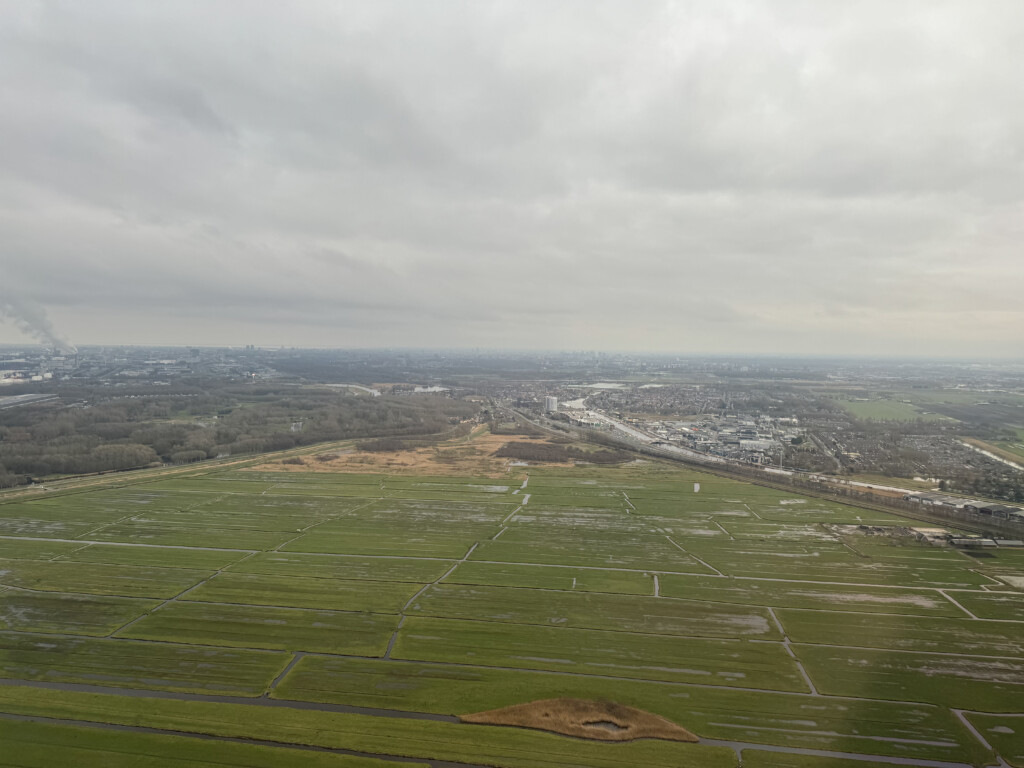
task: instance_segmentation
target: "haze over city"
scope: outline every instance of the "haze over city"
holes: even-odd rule
[[[48,311],[56,334],[76,343],[621,349],[691,353],[771,353],[998,357],[1019,356],[1024,325],[1022,235],[1024,104],[1017,95],[1024,19],[1018,3],[585,3],[251,3],[243,16],[231,3],[15,2],[0,9],[0,82],[7,106],[0,115],[0,272],[5,300]],[[31,342],[8,305],[0,343]]]

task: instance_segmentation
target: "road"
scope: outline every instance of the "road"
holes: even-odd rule
[[[0,397],[0,409],[6,409],[31,404],[36,404],[58,399],[58,395],[48,394],[25,394],[21,395],[5,396]]]

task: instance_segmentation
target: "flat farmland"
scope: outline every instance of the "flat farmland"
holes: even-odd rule
[[[198,603],[179,601],[150,614],[118,633],[118,637],[229,647],[253,647],[364,656],[382,656],[389,640],[397,625],[398,616],[359,612],[348,612]]]
[[[782,748],[826,750],[871,755],[898,755],[904,758],[969,763],[982,760],[988,753],[946,707],[797,694],[580,675],[568,670],[559,672],[488,668],[483,666],[410,663],[305,656],[274,693],[279,697],[368,707],[440,713],[489,710],[525,701],[570,695],[600,700],[609,698],[651,711],[676,722],[685,722],[695,732],[710,739],[768,744]]]
[[[778,630],[765,609],[742,606],[720,605],[711,602],[641,596],[559,591],[544,594],[535,589],[479,586],[437,585],[426,589],[409,607],[410,614],[416,616],[433,616],[515,624],[583,628],[685,637],[714,637],[768,639],[780,639]]]
[[[682,637],[523,625],[509,626],[489,622],[412,618],[405,622],[393,652],[394,658],[499,667],[578,672],[601,676],[698,683],[779,690],[808,690],[796,666],[780,644],[752,643],[735,640]]]
[[[651,461],[610,467],[513,468],[497,477],[197,468],[174,479],[114,478],[105,487],[0,503],[0,724],[6,757],[20,765],[366,765],[454,763],[505,767],[740,766],[793,768],[893,763],[947,767],[1021,761],[1024,696],[1024,555],[1003,548],[980,557],[916,542],[899,516],[751,485]],[[458,715],[561,697],[617,702],[665,717],[698,735],[699,745],[646,739],[623,743],[591,741],[532,730],[459,723]]]
[[[420,585],[405,582],[375,582],[369,585],[366,581],[341,579],[270,575],[259,573],[238,573],[229,571],[220,573],[188,593],[187,598],[193,601],[290,607],[388,613],[397,613],[418,590]]]

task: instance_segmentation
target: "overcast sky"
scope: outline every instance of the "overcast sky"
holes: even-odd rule
[[[657,350],[686,353],[795,353],[1020,356],[1024,353],[1024,7],[1019,0],[884,2],[649,2],[645,1],[367,2],[33,2],[0,3],[0,299],[45,307],[58,332],[78,343],[244,344],[314,346],[435,346]],[[10,318],[0,325],[0,343],[29,340]]]

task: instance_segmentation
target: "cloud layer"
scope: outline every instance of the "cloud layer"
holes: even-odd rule
[[[1024,343],[1024,100],[1019,98],[1024,16],[1017,2],[863,2],[519,2],[127,3],[11,3],[0,9],[0,233],[0,276],[8,293],[47,306],[58,327],[76,342],[588,348],[674,351],[1019,356]],[[14,325],[0,325],[0,342],[25,339]]]

